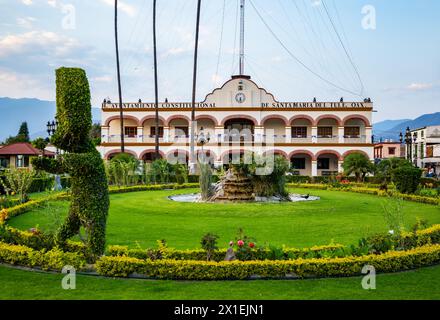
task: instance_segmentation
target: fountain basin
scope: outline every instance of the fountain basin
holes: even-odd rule
[[[201,199],[200,194],[196,193],[191,194],[186,194],[170,196],[169,195],[168,199],[173,201],[185,203],[197,203],[204,202]],[[305,195],[295,194],[291,194],[289,195],[291,202],[301,202],[316,201],[320,200],[320,197],[314,196],[308,196],[308,199]],[[276,203],[287,202],[277,197],[255,197],[255,200],[251,201],[245,201],[248,203]],[[234,201],[229,201],[230,203],[234,203]]]

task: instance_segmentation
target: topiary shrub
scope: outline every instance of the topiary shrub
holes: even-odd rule
[[[57,115],[58,127],[51,142],[66,153],[56,159],[39,158],[32,161],[34,167],[38,170],[44,170],[53,174],[68,173],[70,178],[72,200],[68,216],[56,235],[55,240],[57,245],[64,247],[68,239],[76,235],[80,235],[81,226],[86,230],[86,237],[82,240],[87,244],[88,258],[91,262],[104,253],[105,245],[105,234],[109,203],[108,184],[104,164],[99,153],[93,145],[90,139],[89,133],[92,125],[90,95],[89,84],[84,70],[73,68],[61,68],[56,71],[57,101]]]
[[[412,194],[416,192],[419,185],[422,173],[422,170],[411,166],[405,166],[394,169],[392,173],[392,180],[396,187],[399,192],[406,194]]]

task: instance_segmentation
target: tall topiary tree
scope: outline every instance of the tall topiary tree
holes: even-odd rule
[[[91,262],[104,253],[105,245],[105,231],[109,205],[108,184],[103,161],[99,153],[93,145],[89,135],[92,124],[90,93],[89,84],[84,70],[73,68],[61,68],[56,71],[57,113],[58,128],[52,139],[54,145],[66,153],[56,159],[42,158],[34,159],[33,164],[35,168],[57,174],[68,173],[71,177],[71,183],[72,201],[67,219],[57,232],[56,237],[57,244],[62,247],[68,239],[76,235],[80,235],[80,227],[84,228],[87,236],[84,240],[87,245],[89,258]]]

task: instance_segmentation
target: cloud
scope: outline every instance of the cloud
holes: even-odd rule
[[[37,19],[33,17],[24,17],[22,18],[17,18],[16,21],[19,26],[27,29],[31,29],[33,26],[33,21],[34,23]]]
[[[322,5],[322,4],[321,0],[311,0],[311,6],[313,7],[317,7]]]
[[[25,5],[29,6],[33,4],[33,0],[22,0],[21,2]]]
[[[102,76],[98,76],[91,79],[92,81],[97,82],[109,83],[113,81],[113,77],[109,75],[104,75]]]
[[[6,57],[19,54],[27,54],[25,53],[34,54],[40,52],[51,52],[55,54],[55,56],[66,56],[72,49],[79,48],[80,46],[79,42],[75,39],[52,32],[46,31],[31,31],[25,33],[12,35],[8,35],[0,39],[0,57]]]
[[[119,1],[118,4],[118,9],[130,16],[134,16],[136,12],[136,10],[133,6],[121,1]],[[109,6],[114,7],[114,0],[99,0],[103,3]]]
[[[5,69],[0,68],[0,83],[2,84],[0,87],[0,96],[5,96],[15,98],[23,98],[24,96],[29,97],[50,100],[54,100],[54,90],[51,86],[51,82],[47,80],[47,75],[45,75],[41,78],[34,76],[26,74],[19,73]]]
[[[406,87],[407,90],[414,91],[420,91],[432,89],[434,86],[434,84],[428,83],[412,83]]]
[[[54,7],[58,6],[57,5],[57,0],[48,0],[47,2],[49,6]]]

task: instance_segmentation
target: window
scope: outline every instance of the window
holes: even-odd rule
[[[360,127],[345,127],[344,130],[344,136],[350,138],[358,138],[360,135]]]
[[[331,127],[318,127],[318,137],[323,138],[332,138],[333,134],[333,128]]]
[[[0,157],[0,168],[8,168],[9,166],[9,158],[7,157]]]
[[[184,136],[188,137],[189,135],[189,128],[187,127],[175,127],[175,135],[178,136]]]
[[[125,136],[131,138],[135,138],[137,134],[137,127],[125,127]]]
[[[302,170],[306,169],[306,159],[304,158],[293,158],[292,161],[292,169],[298,170]]]
[[[390,147],[388,150],[389,155],[393,155],[393,157],[396,153],[396,148],[394,147]]]
[[[150,135],[151,137],[155,137],[156,135],[156,127],[154,126],[150,128]],[[159,137],[162,138],[163,138],[164,134],[164,129],[163,127],[159,127]]]
[[[319,159],[317,164],[318,170],[329,170],[330,168],[330,158],[321,158]]]
[[[307,138],[307,127],[292,127],[292,137],[295,138]]]
[[[421,143],[420,146],[420,158],[424,159],[423,158],[425,157],[424,143]]]

